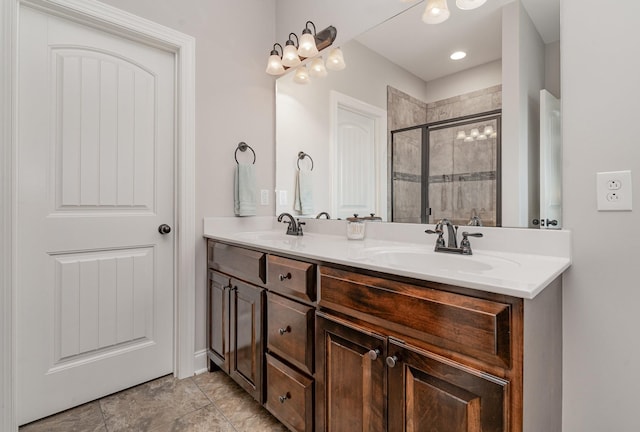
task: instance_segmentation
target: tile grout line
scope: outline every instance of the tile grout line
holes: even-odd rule
[[[211,403],[215,408],[227,422],[235,432],[242,432],[237,430],[235,426],[231,421],[218,406],[209,396],[198,384],[194,377],[189,377],[194,380],[193,381],[196,386],[205,396]],[[213,373],[211,372],[205,372],[208,373]]]

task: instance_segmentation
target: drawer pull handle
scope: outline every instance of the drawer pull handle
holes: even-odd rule
[[[368,351],[367,356],[368,356],[370,360],[375,361],[379,357],[381,353],[380,349],[376,349],[378,348]]]
[[[387,366],[391,368],[395,367],[398,361],[398,357],[396,356],[390,356],[386,358],[386,362]]]
[[[286,275],[280,274],[279,275],[279,279],[281,282],[287,279],[291,279],[292,277],[291,273],[287,273]]]
[[[280,328],[279,330],[279,334],[282,336],[289,332],[291,332],[291,328],[292,327],[288,326],[285,328]]]
[[[284,395],[280,395],[279,398],[280,403],[284,404],[286,400],[291,398],[291,396],[289,392],[288,392]]]

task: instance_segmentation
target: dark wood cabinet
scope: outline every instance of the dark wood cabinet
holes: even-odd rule
[[[316,431],[342,432],[347,430],[367,432],[386,431],[387,422],[385,412],[386,398],[385,379],[386,338],[338,318],[318,312],[316,319],[317,358],[316,391]]]
[[[388,400],[389,432],[502,432],[507,430],[506,415],[508,408],[508,382],[481,371],[460,364],[426,351],[390,340],[388,350],[390,355],[387,359],[388,375]]]
[[[227,372],[229,371],[229,351],[230,347],[229,340],[229,300],[230,278],[227,276],[209,269],[208,274],[208,292],[207,299],[208,309],[208,352],[210,361]]]
[[[259,402],[263,403],[262,380],[262,375],[264,351],[263,344],[263,325],[264,289],[231,278],[229,323],[230,333],[229,373],[233,379]]]
[[[264,288],[245,281],[265,281],[265,254],[210,241],[207,246],[208,254],[208,291],[207,295],[208,319],[207,333],[209,365],[210,369],[215,365],[225,371],[245,390],[261,403],[264,401],[263,381],[264,355]]]

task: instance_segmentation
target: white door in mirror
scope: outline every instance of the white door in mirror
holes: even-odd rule
[[[598,211],[632,211],[632,193],[631,170],[626,171],[606,172],[601,172],[597,173],[597,201]]]

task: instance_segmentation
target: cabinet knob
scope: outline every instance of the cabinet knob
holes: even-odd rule
[[[287,279],[291,279],[292,276],[291,273],[287,273],[286,275],[280,274],[279,275],[279,280],[282,281],[286,280]]]
[[[288,392],[284,395],[280,395],[278,399],[279,399],[280,403],[284,404],[286,400],[291,398],[291,396],[289,392]]]
[[[377,360],[377,359],[381,353],[380,349],[376,349],[378,348],[368,351],[367,355],[369,358],[369,359],[374,361]]]
[[[279,334],[282,336],[289,332],[291,332],[291,328],[292,327],[288,326],[285,328],[279,328]]]
[[[386,358],[386,362],[387,366],[391,368],[395,367],[398,361],[398,360],[397,356],[390,356]]]

